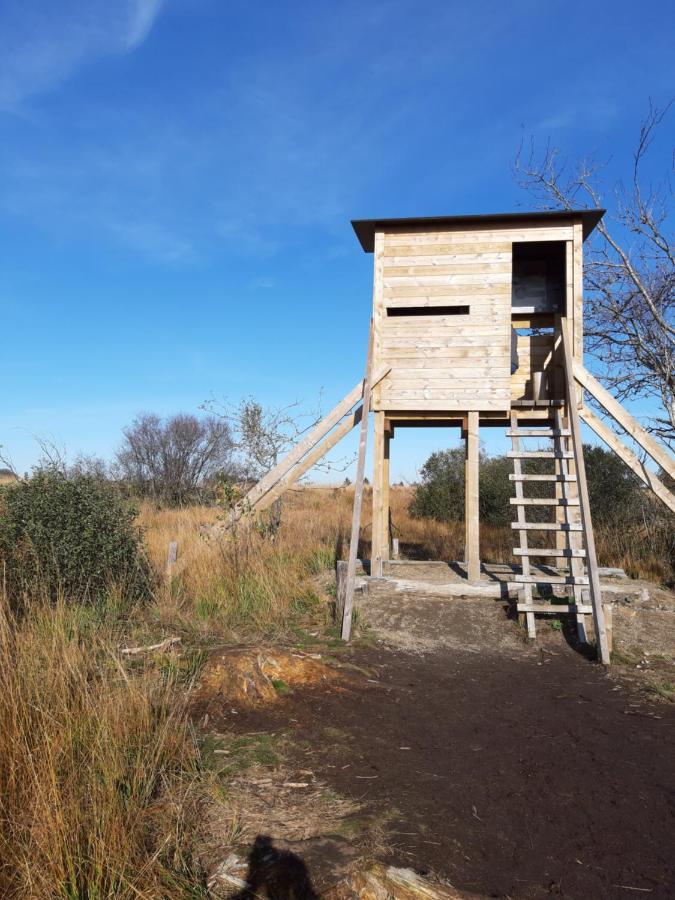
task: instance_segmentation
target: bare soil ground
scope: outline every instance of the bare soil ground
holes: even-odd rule
[[[375,639],[343,650],[323,646],[321,663],[311,656],[314,677],[276,681],[275,702],[231,704],[213,693],[199,693],[194,715],[215,734],[239,735],[242,740],[269,741],[274,755],[242,770],[233,788],[256,801],[239,822],[242,852],[261,834],[269,835],[281,853],[301,862],[314,892],[324,894],[358,860],[371,859],[420,872],[432,882],[451,883],[462,896],[536,898],[554,895],[571,898],[668,897],[675,896],[675,767],[673,761],[675,706],[618,673],[610,675],[568,646],[562,635],[544,624],[537,647],[524,644],[514,624],[494,615],[495,602],[465,600],[439,606],[416,597],[418,629],[430,638],[404,647]],[[324,663],[336,673],[328,678],[320,673]],[[222,652],[210,664],[223,668]],[[438,639],[441,624],[449,639]]]

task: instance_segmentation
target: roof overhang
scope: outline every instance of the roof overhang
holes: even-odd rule
[[[421,226],[432,230],[457,227],[464,225],[471,226],[494,223],[502,226],[512,222],[517,225],[525,221],[550,224],[567,224],[581,221],[584,241],[589,236],[607,210],[593,209],[537,211],[478,215],[443,216],[352,220],[352,225],[359,241],[365,252],[373,252],[375,231],[393,231],[408,227],[413,228]]]

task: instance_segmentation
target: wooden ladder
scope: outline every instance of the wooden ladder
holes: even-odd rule
[[[509,477],[514,484],[515,495],[510,502],[516,509],[516,520],[511,526],[519,535],[519,543],[513,554],[521,560],[522,574],[514,576],[512,584],[519,589],[517,612],[524,614],[529,638],[536,638],[535,614],[575,614],[579,641],[585,643],[588,637],[587,616],[593,613],[597,636],[599,630],[604,640],[596,640],[599,660],[609,663],[593,538],[589,535],[590,517],[582,515],[581,505],[589,498],[581,496],[587,485],[576,476],[579,471],[578,456],[582,441],[575,439],[573,417],[563,419],[560,408],[554,408],[552,418],[538,426],[519,427],[517,410],[511,411],[511,426],[507,434],[512,440],[512,450],[507,454],[513,461],[513,473]],[[569,603],[551,603],[533,598],[534,588],[541,585],[549,586],[551,590],[562,589],[568,595]],[[523,461],[529,459],[551,459],[555,470],[547,475],[523,472]],[[527,510],[535,507],[553,507],[556,511],[555,522],[528,522]],[[555,496],[543,498],[526,496],[525,485],[535,482],[552,483]],[[530,532],[547,532],[556,534],[556,547],[530,547],[529,540]],[[551,449],[522,449],[521,440],[546,439],[551,441]],[[532,572],[532,557],[543,561],[556,559],[556,572],[547,565]],[[569,570],[560,575],[560,567]]]

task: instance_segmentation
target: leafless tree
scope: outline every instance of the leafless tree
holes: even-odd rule
[[[277,465],[282,459],[322,417],[320,401],[316,410],[303,411],[299,403],[294,402],[282,407],[264,406],[254,398],[248,397],[235,404],[214,400],[207,401],[203,406],[227,422],[232,434],[239,469],[243,480],[255,483]],[[270,509],[265,526],[271,535],[275,534],[280,524],[282,504],[280,497]],[[325,471],[343,471],[352,460],[338,460],[317,462],[316,467]],[[237,495],[233,495],[232,502],[240,499]]]
[[[155,414],[141,414],[124,432],[124,441],[116,456],[119,472],[140,494],[171,505],[178,505],[196,500],[210,479],[220,474],[232,474],[234,465],[233,458],[234,446],[228,422],[214,416],[199,417],[189,414],[178,414],[163,420]]]
[[[610,214],[600,222],[587,251],[585,269],[585,329],[588,351],[599,361],[602,380],[623,400],[639,397],[656,399],[662,410],[648,424],[649,429],[671,446],[675,445],[675,254],[672,237],[672,186],[668,172],[659,184],[651,185],[643,176],[643,163],[673,102],[660,109],[651,104],[641,126],[627,184],[618,184],[613,193]],[[536,198],[541,208],[576,209],[591,205],[601,207],[603,203],[599,181],[599,165],[584,160],[572,165],[562,159],[558,150],[549,144],[539,157],[532,141],[528,160],[523,158],[522,146],[515,161],[515,173],[518,184]],[[671,149],[669,153],[671,168],[673,158]]]
[[[80,454],[71,462],[66,448],[58,443],[54,437],[33,434],[33,438],[39,449],[39,458],[32,468],[33,472],[44,470],[56,471],[65,477],[84,476],[103,480],[109,477],[108,466],[104,460],[94,455]],[[18,474],[10,457],[5,453],[4,449],[0,444],[0,464],[6,465],[6,470],[18,478]]]

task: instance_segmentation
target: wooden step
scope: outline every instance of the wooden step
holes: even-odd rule
[[[577,558],[586,558],[586,551],[582,549],[570,548],[514,548],[513,553],[514,556],[558,557]]]
[[[544,438],[563,437],[571,436],[571,431],[565,429],[561,430],[557,429],[546,428],[539,430],[532,428],[518,428],[505,431],[506,435],[512,437],[540,437]]]
[[[511,522],[511,528],[515,530],[532,530],[555,531],[565,532],[570,531],[580,532],[583,530],[581,523],[541,523],[519,522]]]
[[[575,454],[571,451],[512,451],[507,451],[507,457],[515,459],[573,459]]]
[[[517,603],[517,612],[528,612],[550,614],[570,613],[583,614],[588,614],[592,613],[592,606],[584,604],[574,605],[576,604],[547,604],[535,603],[531,604],[523,603]]]
[[[513,582],[509,581],[509,583],[520,584],[530,584],[534,585],[539,584],[562,585],[575,586],[575,585],[588,586],[590,581],[587,576],[561,576],[543,575],[515,575]]]
[[[509,480],[516,482],[559,482],[574,483],[577,481],[576,476],[569,474],[530,474],[521,473],[517,474],[509,474]]]
[[[510,505],[525,506],[560,506],[564,507],[573,506],[579,506],[579,498],[534,498],[524,497],[522,498],[514,497],[510,499]]]

